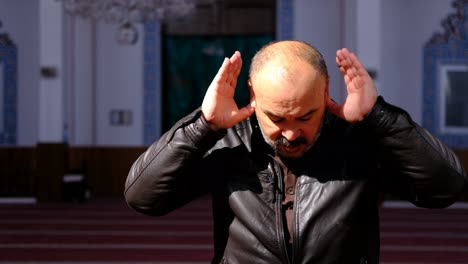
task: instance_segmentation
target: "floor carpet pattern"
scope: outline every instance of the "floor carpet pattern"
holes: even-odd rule
[[[212,225],[209,199],[200,199],[164,217],[154,218],[138,214],[129,208],[123,200],[95,200],[85,203],[0,204],[0,264],[30,264],[34,263],[51,264],[151,264],[208,264],[212,256]],[[381,264],[455,264],[468,263],[468,208],[462,206],[445,209],[419,209],[400,203],[385,203],[381,210]]]

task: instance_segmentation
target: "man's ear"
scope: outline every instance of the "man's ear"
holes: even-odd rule
[[[250,95],[250,103],[254,108],[255,106],[255,94],[253,89],[251,80],[250,79],[246,82],[248,82],[248,84]]]
[[[329,81],[327,80],[324,94],[325,96],[326,101],[330,98],[329,91]]]

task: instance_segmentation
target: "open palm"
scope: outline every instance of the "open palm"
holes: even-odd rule
[[[337,51],[336,58],[336,62],[344,78],[348,94],[346,99],[341,105],[336,103],[329,99],[328,106],[329,111],[347,121],[352,123],[362,121],[366,115],[370,112],[377,99],[377,91],[373,81],[367,71],[355,55],[345,48]]]
[[[242,66],[241,54],[237,51],[229,58],[225,58],[223,63],[206,92],[202,105],[202,112],[204,117],[210,126],[214,130],[229,128],[233,126],[251,115],[254,111],[253,107],[250,104],[243,108],[239,109],[234,99],[235,90],[237,82]]]

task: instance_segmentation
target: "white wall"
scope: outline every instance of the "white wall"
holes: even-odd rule
[[[119,45],[116,40],[117,25],[111,24],[99,23],[97,29],[96,63],[97,89],[96,105],[97,107],[97,145],[110,145],[114,146],[133,145],[143,145],[143,76],[143,36],[142,25],[137,25],[139,32],[139,39],[137,43],[133,45]],[[110,110],[128,110],[132,112],[132,122],[130,126],[111,126],[110,121]]]
[[[343,41],[342,46],[347,48],[352,51],[356,51],[358,44],[358,35],[357,30],[358,32],[357,24],[358,19],[356,15],[358,11],[358,0],[344,0],[342,5],[343,11],[342,10],[343,18],[343,23],[344,23],[342,28],[343,32]],[[377,0],[375,1],[381,1]]]
[[[331,77],[330,89],[332,97],[339,101],[343,100],[345,93],[342,78],[335,65],[335,53],[337,49],[346,46],[357,52],[367,66],[378,68],[378,89],[387,100],[406,109],[416,121],[420,122],[422,110],[422,46],[436,30],[441,30],[440,21],[455,10],[451,6],[452,0],[379,0],[377,4],[364,0],[293,0],[294,4],[294,38],[309,42],[321,50],[328,64]],[[139,26],[140,39],[135,46],[121,46],[115,41],[116,25],[104,24],[99,23],[95,28],[87,21],[75,21],[71,42],[73,54],[67,54],[63,60],[75,61],[72,67],[65,62],[67,77],[65,91],[64,120],[73,124],[71,133],[74,145],[143,145],[143,32]],[[40,58],[39,1],[21,0],[0,0],[0,18],[3,23],[2,32],[8,32],[18,47],[18,145],[35,145],[39,139],[39,89],[41,81],[39,74]],[[109,115],[112,109],[131,110],[133,119],[131,126],[110,126]],[[62,39],[42,39],[42,45],[61,43]],[[381,28],[379,37],[372,36],[376,26]],[[66,43],[65,51],[69,52],[70,48]],[[43,62],[53,58],[45,56]],[[375,24],[370,24],[373,19],[378,19]],[[381,13],[375,13],[379,8]],[[48,10],[42,10],[46,15]]]
[[[63,138],[64,116],[63,110],[64,104],[64,83],[65,79],[63,63],[64,63],[63,54],[63,14],[61,4],[54,0],[40,0],[39,4],[39,59],[40,67],[49,67],[56,70],[56,76],[49,78],[40,77],[39,84],[39,110],[38,114],[39,124],[39,133],[38,142],[62,142]]]
[[[300,40],[305,40],[319,49],[323,55],[327,63],[330,76],[330,94],[333,99],[341,103],[346,96],[346,90],[344,84],[343,78],[336,65],[335,59],[337,50],[345,47],[357,54],[365,66],[370,69],[378,70],[380,65],[380,10],[381,12],[380,0],[317,0],[313,1],[303,0],[294,0],[294,38]]]
[[[344,92],[343,79],[339,71],[336,66],[335,59],[336,51],[341,48],[345,37],[342,25],[344,24],[344,10],[341,0],[320,0],[316,1],[304,0],[294,0],[294,31],[293,35],[295,39],[305,41],[316,47],[322,54],[327,64],[330,77],[330,96],[339,102],[343,99]]]
[[[63,25],[62,18],[57,16],[57,2],[53,0],[40,1],[20,0],[0,0],[0,18],[4,24],[0,32],[7,32],[18,47],[18,146],[34,145],[39,141],[54,142],[62,140],[63,122],[69,124],[70,143],[76,145],[110,145],[115,146],[143,144],[143,37],[142,26],[138,27],[140,35],[137,44],[132,46],[121,46],[115,41],[116,25],[100,23],[95,29],[90,21],[78,18]],[[111,109],[131,110],[133,119],[131,126],[110,126],[109,115]],[[40,65],[58,66],[58,77],[54,79],[44,79],[39,76]],[[93,38],[93,30],[97,31]],[[62,31],[61,26],[67,30]]]
[[[77,146],[116,146],[143,145],[143,37],[142,26],[138,24],[139,40],[135,45],[120,45],[116,40],[117,29],[119,25],[93,21],[79,17],[73,17],[67,16],[68,20],[67,49],[67,72],[68,80],[65,112],[67,113],[66,121],[69,126],[70,144]],[[110,122],[110,114],[111,110],[129,110],[132,114],[132,124],[113,126]]]
[[[355,14],[356,18],[356,25],[357,30],[356,37],[356,53],[365,67],[370,70],[380,72],[381,58],[381,38],[382,34],[381,19],[383,10],[381,8],[381,0],[357,0],[357,10]],[[379,80],[378,75],[374,82],[378,88],[379,86]]]
[[[422,105],[423,95],[422,90],[423,50],[423,46],[430,38],[435,31],[442,31],[441,22],[448,14],[455,12],[455,9],[451,6],[452,0],[382,0],[382,35],[381,72],[379,73],[380,85],[380,90],[386,100],[396,104],[408,111],[416,122],[421,123],[422,117]]]
[[[336,79],[343,79],[335,67],[335,52],[338,48],[347,47],[356,53],[366,67],[377,70],[376,84],[380,94],[388,101],[405,109],[411,114],[414,120],[420,123],[422,118],[422,61],[423,46],[429,39],[435,31],[443,31],[439,23],[449,14],[456,11],[452,6],[452,0],[326,0],[308,1],[304,0],[294,0],[294,38],[307,41],[314,45],[321,50],[328,64],[332,79],[330,87],[331,95],[338,100],[343,99],[346,93],[344,89],[339,86],[344,84]]]
[[[67,90],[66,107],[65,111],[67,114],[66,122],[69,130],[69,143],[73,145],[94,145],[96,141],[95,130],[96,132],[95,121],[96,108],[94,99],[96,92],[95,78],[96,74],[95,57],[94,51],[95,47],[94,23],[92,21],[70,16],[66,16],[68,33],[66,37],[66,55],[67,65]]]
[[[39,37],[38,12],[39,6],[38,1],[22,0],[0,0],[0,20],[4,23],[0,31],[8,33],[10,37],[16,44],[18,48],[18,65],[17,69],[18,73],[17,108],[17,145],[22,146],[30,146],[35,145],[38,139],[39,122],[38,117],[39,101],[38,103],[39,89]]]

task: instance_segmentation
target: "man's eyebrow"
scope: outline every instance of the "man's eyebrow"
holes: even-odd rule
[[[268,110],[263,110],[264,113],[269,116],[280,118],[283,118],[273,113]]]
[[[308,116],[317,111],[319,109],[312,109],[310,110],[303,115],[299,117],[297,117],[298,119],[307,117]],[[273,113],[268,110],[264,110],[264,113],[269,116],[279,118],[284,118]]]
[[[317,111],[319,109],[312,109],[310,110],[303,115],[297,118],[303,118],[308,116]]]

